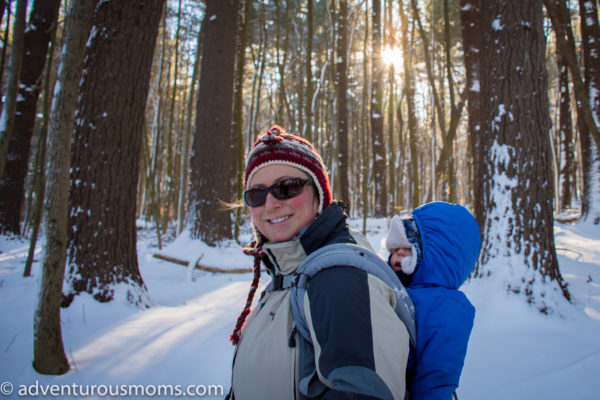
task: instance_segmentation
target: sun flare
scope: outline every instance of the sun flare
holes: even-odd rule
[[[395,69],[401,68],[403,63],[403,58],[401,49],[397,47],[390,47],[389,45],[385,46],[382,52],[382,57],[384,64],[388,66],[393,65]]]

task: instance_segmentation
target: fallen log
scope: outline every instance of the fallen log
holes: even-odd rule
[[[577,215],[575,216],[556,216],[555,219],[556,222],[565,223],[573,223],[578,221],[580,217],[581,216]]]
[[[248,273],[253,271],[249,268],[239,268],[227,269],[207,266],[201,265],[197,263],[194,268],[201,270],[216,273]],[[182,260],[174,257],[168,256],[158,253],[154,253],[152,257],[156,258],[186,267],[190,266],[189,265],[190,261]]]

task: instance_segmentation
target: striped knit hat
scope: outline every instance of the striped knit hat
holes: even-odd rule
[[[260,168],[274,164],[282,164],[294,166],[308,174],[314,182],[318,192],[319,200],[319,213],[332,202],[332,194],[328,175],[321,157],[315,148],[306,140],[298,136],[287,133],[279,126],[273,126],[268,132],[257,139],[247,157],[244,179],[244,188],[248,189],[253,176]]]

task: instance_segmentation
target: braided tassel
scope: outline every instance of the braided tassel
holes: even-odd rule
[[[251,307],[255,293],[258,287],[261,271],[260,267],[262,255],[262,244],[256,248],[252,249],[243,249],[244,253],[250,255],[254,256],[253,278],[248,295],[246,303],[241,313],[238,317],[233,331],[230,336],[230,340],[233,345],[237,345],[239,343],[241,330],[247,318],[251,311]]]

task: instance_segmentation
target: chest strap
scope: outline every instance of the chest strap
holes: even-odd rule
[[[277,275],[273,276],[271,281],[267,287],[266,291],[280,291],[289,289],[293,287],[297,287],[301,288],[306,289],[308,283],[309,277],[303,274],[292,274],[290,275]]]

